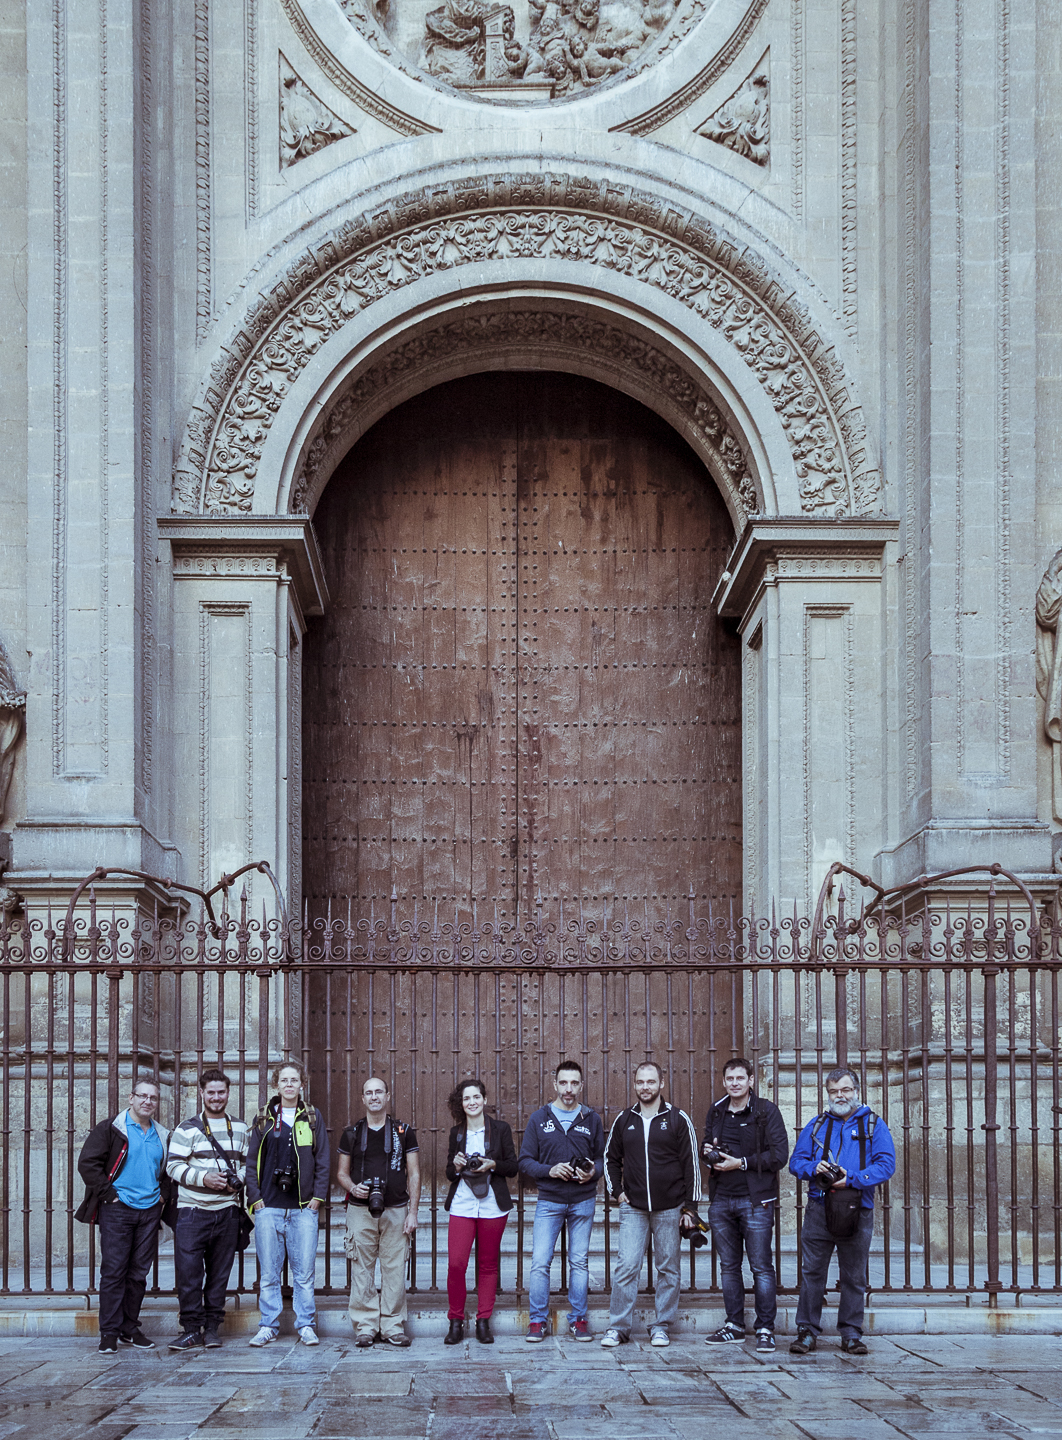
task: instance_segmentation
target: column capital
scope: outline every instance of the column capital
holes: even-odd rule
[[[756,517],[750,520],[735,544],[714,593],[713,602],[720,615],[739,619],[747,614],[766,584],[779,579],[790,578],[805,581],[813,579],[880,580],[882,559],[886,544],[898,540],[900,520],[889,517],[858,518],[836,517],[811,518],[803,517]]]
[[[246,579],[255,575],[266,579],[277,572],[261,562],[272,560],[286,563],[303,615],[323,615],[329,596],[317,539],[310,517],[289,515],[229,515],[173,516],[158,517],[159,536],[172,547],[175,578],[216,576]]]

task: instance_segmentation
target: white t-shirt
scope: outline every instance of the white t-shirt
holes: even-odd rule
[[[508,1213],[498,1206],[492,1187],[488,1188],[487,1195],[481,1199],[474,1195],[468,1184],[460,1180],[449,1210],[449,1215],[465,1218],[502,1218]],[[485,1127],[478,1130],[468,1130],[464,1152],[467,1156],[485,1154]],[[493,1176],[494,1172],[486,1172]]]
[[[294,1123],[297,1106],[289,1107],[281,1107],[281,1119],[283,1124],[292,1127]]]

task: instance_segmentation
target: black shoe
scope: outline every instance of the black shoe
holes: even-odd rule
[[[447,1345],[453,1345],[460,1344],[464,1338],[464,1324],[463,1320],[455,1319],[451,1319],[449,1323],[449,1329],[443,1343]]]
[[[475,1333],[477,1341],[483,1344],[494,1344],[494,1339],[491,1329],[489,1318],[477,1318],[475,1326]]]
[[[168,1350],[173,1351],[182,1351],[201,1348],[203,1342],[200,1332],[186,1332],[181,1333],[175,1340],[169,1343]]]
[[[117,1335],[101,1335],[98,1347],[99,1353],[117,1353],[118,1339]]]
[[[220,1348],[222,1344],[217,1329],[209,1329],[204,1330],[203,1339],[204,1348]]]
[[[855,1355],[867,1355],[869,1350],[860,1337],[842,1338],[841,1346],[842,1352]]]
[[[131,1346],[140,1349],[156,1349],[154,1342],[139,1329],[132,1333],[134,1334],[127,1336],[120,1333],[118,1337],[119,1343],[125,1346]]]
[[[356,1336],[355,1341],[356,1348],[368,1349],[373,1347],[376,1338],[373,1334],[365,1333],[361,1333]]]
[[[789,1345],[789,1353],[796,1355],[805,1355],[816,1350],[816,1337],[810,1329],[800,1328],[796,1339]]]

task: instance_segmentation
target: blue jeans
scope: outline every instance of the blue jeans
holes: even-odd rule
[[[550,1269],[559,1234],[567,1222],[567,1260],[569,1272],[568,1298],[570,1307],[568,1322],[586,1318],[588,1290],[588,1252],[596,1205],[596,1193],[585,1199],[570,1203],[539,1198],[536,1203],[529,1284],[529,1315],[531,1323],[544,1323],[548,1316],[550,1287]]]
[[[727,1321],[741,1330],[745,1328],[745,1295],[742,1271],[743,1250],[747,1255],[753,1276],[756,1314],[755,1328],[773,1330],[776,1318],[776,1278],[771,1259],[771,1244],[775,1205],[755,1203],[747,1196],[724,1196],[712,1202],[708,1211],[715,1251],[719,1263],[721,1283]]]
[[[843,1338],[858,1338],[862,1336],[868,1258],[873,1232],[874,1211],[869,1208],[862,1209],[856,1235],[846,1240],[833,1237],[826,1228],[824,1202],[809,1198],[805,1212],[801,1236],[802,1277],[796,1316],[797,1327],[807,1329],[817,1336],[821,1333],[821,1316],[830,1261],[835,1248],[837,1253],[839,1273],[838,1331]]]
[[[637,1210],[627,1204],[621,1204],[618,1255],[614,1269],[608,1326],[629,1337],[638,1290],[638,1283],[650,1233],[653,1240],[655,1267],[655,1323],[665,1328],[677,1317],[680,1291],[681,1207],[653,1212]]]
[[[262,1206],[254,1212],[254,1234],[259,1266],[259,1295],[260,1325],[277,1331],[282,1307],[281,1274],[286,1252],[292,1280],[296,1330],[315,1325],[315,1279],[318,1236],[318,1214],[312,1209],[282,1209]]]

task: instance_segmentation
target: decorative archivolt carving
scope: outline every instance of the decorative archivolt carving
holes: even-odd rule
[[[557,258],[617,272],[676,298],[725,338],[757,378],[777,413],[789,441],[804,512],[871,514],[881,511],[881,476],[868,466],[863,415],[852,402],[842,361],[817,332],[807,309],[759,255],[705,219],[645,192],[579,177],[534,174],[475,178],[423,189],[351,220],[297,257],[281,281],[262,294],[217,362],[190,420],[174,481],[174,507],[178,512],[250,510],[263,444],[286,395],[310,359],[333,334],[376,301],[428,276],[483,260],[511,262]],[[599,289],[588,273],[588,289]]]
[[[582,315],[527,309],[463,317],[425,333],[396,348],[343,391],[318,424],[307,447],[291,494],[291,511],[306,512],[333,464],[365,428],[364,417],[376,397],[386,395],[403,376],[415,371],[419,377],[467,352],[496,353],[501,347],[534,347],[558,358],[571,354],[603,356],[617,373],[637,375],[653,389],[664,392],[689,419],[715,463],[716,477],[729,489],[739,509],[750,516],[763,508],[744,453],[713,398],[670,358],[644,340],[603,322]]]
[[[314,154],[337,140],[353,135],[356,131],[332,111],[300,78],[281,53],[279,57],[279,142],[280,164],[282,169]]]
[[[724,146],[762,166],[768,166],[770,158],[770,140],[769,73],[764,58],[757,68],[730,98],[723,103],[698,130],[698,134]]]

